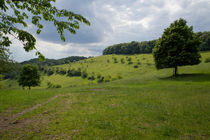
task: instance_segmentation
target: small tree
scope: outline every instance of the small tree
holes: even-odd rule
[[[28,86],[29,91],[30,89],[30,88],[35,86],[39,86],[41,82],[40,77],[41,79],[41,76],[37,66],[31,65],[27,64],[29,65],[24,65],[20,73],[20,75],[18,81],[19,85],[23,87],[23,88],[27,86]]]
[[[195,65],[200,63],[200,58],[199,49],[200,41],[195,35],[193,32],[193,26],[189,27],[187,26],[187,22],[183,19],[179,18],[181,19],[177,20],[170,25],[170,27],[166,28],[162,36],[157,42],[153,50],[153,52],[155,63],[157,69],[170,68],[174,68],[174,76],[177,76],[178,66],[191,65]]]

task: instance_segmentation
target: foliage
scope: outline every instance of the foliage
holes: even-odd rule
[[[121,63],[124,64],[125,63],[124,58],[121,58]]]
[[[86,71],[82,71],[81,76],[83,79],[87,78],[88,75]]]
[[[151,40],[153,41],[149,41],[139,42],[133,41],[129,43],[123,43],[117,44],[110,46],[105,49],[104,48],[103,55],[112,54],[136,54],[151,53],[154,46],[155,46],[156,40]]]
[[[27,86],[30,90],[30,88],[35,86],[39,86],[41,82],[41,76],[37,66],[26,64],[28,65],[25,65],[23,66],[21,71],[20,74],[18,81],[19,85],[23,87],[23,88]]]
[[[16,80],[18,77],[20,73],[22,66],[21,64],[17,63],[12,62],[14,63],[9,63],[9,67],[10,66],[8,71],[3,73],[3,79],[12,79]]]
[[[200,45],[199,50],[202,51],[206,51],[210,50],[210,32],[208,31],[209,32],[206,31],[204,32],[197,32],[196,35],[202,42]]]
[[[47,84],[47,88],[61,88],[62,86],[58,84],[56,85],[55,85],[52,83],[48,81]]]
[[[78,69],[69,69],[67,73],[67,76],[69,76],[69,77],[73,77],[73,76],[81,76],[82,72],[81,72],[81,69],[79,68]],[[84,73],[83,73],[84,74]],[[84,76],[84,75],[83,76]]]
[[[140,67],[137,65],[132,66],[135,68],[136,68]]]
[[[103,55],[114,54],[139,54],[152,53],[152,49],[153,49],[157,41],[158,40],[150,40],[152,41],[147,41],[139,42],[133,41],[129,43],[122,43],[113,45],[108,47],[104,49],[103,54]],[[206,51],[210,50],[210,31],[206,31],[204,32],[198,32],[194,34],[203,42],[199,45],[199,50],[202,51]]]
[[[39,59],[37,59],[37,58],[22,62],[21,64],[29,64],[38,65],[39,67],[42,66],[47,66],[45,65],[50,66],[52,66],[65,64],[69,64],[71,62],[82,60],[87,59],[86,57],[80,56],[70,56],[70,57],[59,59],[58,60],[52,59],[45,59],[45,61],[43,62],[39,61]]]
[[[36,50],[36,40],[34,36],[27,31],[22,29],[26,29],[28,19],[31,18],[31,22],[37,29],[35,33],[40,34],[43,28],[43,25],[39,22],[42,20],[52,22],[57,29],[57,31],[60,35],[61,41],[65,41],[64,31],[66,30],[73,34],[75,34],[77,29],[81,28],[80,27],[79,23],[81,22],[90,25],[90,22],[82,16],[73,12],[63,9],[59,10],[54,6],[55,0],[35,0],[37,1],[31,0],[1,0],[0,7],[1,12],[0,13],[0,32],[3,33],[1,38],[2,38],[1,44],[2,42],[3,46],[9,46],[13,43],[9,37],[9,36],[13,36],[14,38],[19,40],[23,45],[26,52],[27,51],[28,52],[32,50]],[[37,54],[42,61],[44,57],[37,49],[36,56]]]
[[[209,57],[207,58],[206,58],[204,62],[207,63],[209,63],[210,61],[210,57]]]
[[[9,44],[5,39],[0,31],[0,67],[1,65],[0,70],[0,74],[2,74],[6,72],[11,70],[11,68],[13,61],[9,59],[10,53],[8,48]]]
[[[200,58],[199,49],[200,41],[195,35],[193,32],[193,26],[189,27],[188,28],[187,23],[184,19],[180,19],[175,21],[169,27],[165,29],[163,34],[162,36],[157,42],[154,49],[153,48],[153,53],[156,67],[157,69],[170,68],[174,68],[174,75],[178,74],[177,73],[177,68],[178,66],[191,65],[195,65],[201,63]]]

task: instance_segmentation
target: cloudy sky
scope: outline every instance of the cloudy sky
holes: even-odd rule
[[[91,22],[91,26],[87,26],[82,24],[76,35],[71,35],[70,33],[66,33],[66,42],[62,42],[52,23],[44,22],[45,27],[39,36],[35,35],[37,39],[37,49],[41,52],[48,58],[52,58],[56,59],[71,56],[98,56],[102,54],[103,49],[110,45],[118,43],[134,41],[145,41],[159,38],[165,28],[169,26],[171,22],[180,18],[183,18],[187,20],[189,26],[193,26],[195,32],[202,31],[210,31],[210,0],[113,0],[109,1],[105,0],[57,0],[56,5],[59,9],[66,9],[82,15]],[[18,62],[26,60],[36,57],[34,52],[26,53],[18,42],[16,42],[11,46],[12,58]],[[33,27],[29,27],[33,33]]]

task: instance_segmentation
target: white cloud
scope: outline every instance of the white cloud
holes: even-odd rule
[[[59,0],[56,5],[60,8],[64,8],[75,11],[77,13],[81,14],[86,17],[91,21],[91,27],[89,27],[82,25],[81,28],[75,36],[67,34],[67,41],[65,44],[59,41],[59,36],[54,28],[47,23],[46,24],[47,26],[41,35],[38,36],[37,43],[38,48],[46,57],[53,58],[60,58],[72,55],[80,55],[91,56],[100,55],[105,47],[116,43],[127,42],[135,40],[138,41],[151,40],[160,37],[164,29],[168,27],[170,23],[179,18],[184,18],[188,21],[188,25],[193,26],[195,31],[203,31],[210,30],[210,20],[208,17],[210,14],[210,0],[172,0],[168,1],[164,0],[120,0],[116,1],[98,0],[85,0],[81,1],[69,0]],[[29,54],[25,53],[17,47],[12,50],[14,53],[13,57],[19,61],[28,59]],[[20,57],[17,55],[22,54]]]

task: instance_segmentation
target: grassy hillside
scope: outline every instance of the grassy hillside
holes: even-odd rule
[[[98,84],[96,80],[89,80],[78,77],[70,77],[58,75],[44,76],[42,87],[32,89],[31,91],[18,89],[9,89],[0,90],[0,118],[2,118],[0,122],[0,139],[158,139],[199,139],[210,139],[210,110],[210,63],[203,63],[210,56],[210,52],[202,53],[202,63],[195,66],[187,66],[178,68],[180,76],[176,77],[171,77],[172,73],[172,69],[165,69],[157,71],[154,66],[152,55],[115,56],[117,55],[102,56],[60,66],[64,69],[73,68],[80,68],[87,71],[89,75],[94,71],[94,75],[101,74],[111,81]],[[47,81],[57,84],[61,84],[63,88],[57,89],[46,89],[46,85]],[[11,87],[18,88],[10,81],[4,81],[4,83],[11,84]],[[133,64],[127,64],[130,57]],[[124,65],[120,62],[123,57],[125,61]],[[138,64],[138,68],[133,67]]]

